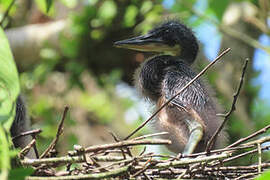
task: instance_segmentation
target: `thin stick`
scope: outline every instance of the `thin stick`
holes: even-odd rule
[[[14,140],[24,136],[32,135],[36,135],[42,132],[42,130],[40,129],[34,129],[36,130],[32,130],[20,133],[19,135],[12,137],[12,140]]]
[[[36,139],[32,139],[30,143],[20,151],[19,156],[19,157],[23,159],[26,155],[31,149],[34,145],[35,143],[36,145]]]
[[[142,168],[142,169],[136,172],[135,174],[131,175],[131,178],[133,178],[146,171],[147,169],[151,164],[151,162],[152,158],[150,157],[145,163]]]
[[[261,169],[262,162],[262,157],[261,144],[259,143],[257,144],[258,152],[258,172],[260,175],[262,168]]]
[[[227,113],[226,114],[222,123],[218,129],[216,130],[214,134],[208,142],[206,148],[205,152],[209,152],[212,147],[213,143],[215,140],[217,136],[223,128],[231,115],[233,111],[235,111],[236,108],[235,105],[237,101],[241,89],[243,84],[244,78],[248,63],[248,61],[250,60],[246,59],[245,63],[242,69],[242,74],[240,80],[240,82],[238,88],[236,92],[233,96],[233,100],[230,111]]]
[[[87,147],[84,152],[86,153],[93,152],[97,152],[102,150],[106,150],[116,148],[120,148],[129,146],[140,145],[167,145],[171,144],[171,142],[170,140],[162,139],[146,139],[144,140],[127,140],[114,143],[109,144],[97,145]],[[77,152],[76,151],[72,151],[68,154],[72,156],[77,154]]]
[[[270,125],[269,125],[265,127],[246,137],[244,138],[242,138],[238,140],[232,144],[226,147],[227,148],[235,147],[236,146],[242,143],[243,142],[244,142],[263,133],[265,133],[270,127]]]
[[[138,140],[147,138],[157,136],[166,135],[170,134],[167,132],[158,132],[160,133],[156,133],[145,135],[138,137],[137,137],[132,140]]]
[[[51,150],[54,149],[58,141],[60,136],[63,132],[63,127],[64,121],[66,117],[67,113],[69,109],[70,108],[66,106],[63,113],[62,118],[58,126],[58,128],[57,133],[55,138],[49,146],[43,153],[40,157],[41,158],[42,158],[46,157]]]
[[[151,120],[167,105],[176,97],[182,92],[196,80],[201,76],[214,64],[223,56],[231,50],[232,49],[228,48],[222,52],[215,60],[210,63],[199,73],[188,83],[179,91],[172,97],[167,101],[149,118],[145,121],[129,135],[123,140],[125,140],[129,139],[132,136],[142,128]]]
[[[130,164],[123,167],[122,167],[106,172],[97,173],[85,174],[72,175],[66,176],[53,177],[35,176],[30,176],[26,177],[26,180],[67,180],[74,179],[72,180],[90,179],[105,179],[110,178],[121,175],[122,174],[128,171],[132,164]]]

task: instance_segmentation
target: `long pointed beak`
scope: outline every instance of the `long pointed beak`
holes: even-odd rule
[[[148,33],[148,34],[132,38],[115,42],[114,45],[115,46],[121,48],[125,48],[130,49],[147,52],[157,52],[156,48],[161,47],[164,43],[164,41],[162,39],[154,37],[154,35],[150,33]]]

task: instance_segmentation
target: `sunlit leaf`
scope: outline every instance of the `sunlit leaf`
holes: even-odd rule
[[[98,14],[98,16],[102,19],[106,21],[110,20],[116,15],[117,11],[117,7],[114,1],[110,0],[108,0],[104,2],[99,9]]]
[[[153,5],[152,1],[144,1],[141,7],[140,11],[143,15],[144,14],[150,11],[153,6]]]
[[[50,9],[52,4],[52,0],[46,0],[46,13],[48,13]]]
[[[69,8],[73,8],[78,4],[78,0],[61,0],[62,3]]]
[[[4,126],[7,130],[9,129],[14,118],[15,112],[15,102],[20,90],[19,83],[19,81],[17,69],[15,64],[13,58],[8,41],[5,35],[3,30],[0,28],[0,45],[1,43],[0,50],[0,103],[0,123],[5,125]]]
[[[224,0],[220,1],[214,0],[210,0],[209,3],[209,7],[215,14],[219,20],[221,20],[226,9],[229,4],[229,0]]]
[[[35,0],[35,1],[37,5],[37,6],[41,12],[49,16],[52,16],[54,11],[52,7],[53,5],[53,1],[51,0]]]
[[[138,13],[138,8],[136,6],[132,5],[131,5],[127,8],[124,18],[124,24],[126,27],[130,27],[134,25],[136,21],[135,22],[136,18],[136,17]]]
[[[31,175],[34,171],[34,169],[30,168],[15,168],[17,169],[12,169],[9,174],[9,179],[16,180],[21,180],[26,178],[24,177]]]
[[[265,172],[261,175],[254,180],[269,180],[270,178],[270,170],[269,170]]]

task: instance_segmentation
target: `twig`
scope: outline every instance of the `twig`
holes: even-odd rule
[[[244,175],[237,177],[239,178],[235,178],[235,180],[247,179],[247,177],[253,177],[259,174],[257,173],[245,173],[247,174],[242,174]]]
[[[109,132],[116,142],[119,142],[119,139],[114,132],[110,131]],[[124,152],[123,148],[120,148],[121,151],[124,158],[125,160],[126,158],[126,156]],[[127,147],[126,150],[130,153],[131,157],[132,155],[129,149]]]
[[[215,60],[210,63],[199,73],[188,83],[179,91],[167,101],[156,111],[155,112],[152,116],[145,121],[137,128],[130,134],[123,140],[126,140],[128,139],[132,136],[138,131],[142,128],[151,120],[167,105],[176,97],[181,93],[195,81],[201,76],[214,64],[223,56],[231,50],[232,49],[228,48],[222,52]]]
[[[262,158],[261,144],[259,143],[257,144],[258,148],[257,146],[258,152],[258,172],[260,175],[261,172]]]
[[[147,138],[155,136],[166,135],[170,134],[167,132],[158,132],[160,133],[155,133],[141,136],[135,138],[132,140],[138,140]]]
[[[19,156],[22,160],[26,155],[36,143],[36,139],[33,139],[29,144],[20,151]]]
[[[86,162],[86,161],[83,155],[79,155],[81,156],[66,156],[49,158],[37,159],[25,159],[21,160],[21,164],[25,166],[35,166],[43,164],[60,164],[58,165],[65,163],[63,164],[72,163],[79,163]],[[99,156],[95,157],[92,157],[94,160],[104,162],[115,162],[125,160],[123,157],[115,156]],[[127,158],[127,160],[131,160],[131,158]]]
[[[217,136],[224,127],[225,125],[232,113],[236,109],[235,106],[236,103],[242,87],[244,80],[244,78],[248,63],[248,61],[250,60],[246,59],[245,63],[242,69],[242,74],[240,80],[240,82],[238,88],[236,92],[233,96],[233,100],[230,111],[227,113],[226,114],[222,123],[218,129],[216,130],[214,134],[210,139],[207,144],[205,151],[208,152],[209,152],[212,147],[213,143],[215,140]]]
[[[1,18],[0,26],[4,29],[3,25],[4,21],[7,17],[9,13],[10,10],[15,2],[15,0],[12,0],[5,12],[2,19]]]
[[[115,169],[107,172],[97,173],[86,174],[76,175],[67,176],[53,177],[45,177],[31,176],[26,178],[26,180],[67,180],[74,179],[72,180],[87,179],[101,179],[108,178],[121,175],[122,174],[126,172],[127,172],[131,165],[130,163],[129,165],[128,165],[124,167]]]
[[[32,135],[36,135],[42,132],[42,130],[40,129],[34,129],[36,130],[32,130],[21,133],[19,135],[12,137],[12,141],[13,140],[20,138],[24,136]]]
[[[142,169],[138,171],[134,174],[130,177],[133,178],[144,172],[151,164],[152,163],[150,163],[152,159],[150,156],[150,160],[149,158],[143,166]]]
[[[265,127],[246,137],[244,138],[242,138],[238,140],[232,144],[225,148],[229,148],[234,147],[252,138],[266,132],[270,127],[270,125],[269,125]]]
[[[258,152],[258,150],[256,149],[252,149],[254,150],[251,150],[247,152],[242,153],[237,155],[223,160],[223,162],[227,162],[240,158],[248,155],[251,154]],[[270,147],[270,145],[266,145],[268,146],[261,147],[261,150],[268,150]],[[219,164],[218,162],[217,164],[213,164],[215,165]]]
[[[93,152],[97,152],[102,150],[106,150],[114,148],[118,148],[130,146],[139,145],[167,145],[171,144],[171,142],[170,140],[160,139],[148,139],[144,140],[139,140],[133,141],[135,140],[129,140],[113,143],[109,144],[99,145],[92,146],[85,148],[85,153]],[[77,152],[75,151],[71,151],[69,154],[72,156],[77,154]]]
[[[185,165],[189,165],[191,164],[205,162],[213,160],[218,160],[226,158],[231,156],[231,154],[229,153],[223,153],[221,154],[208,156],[191,159],[189,158],[185,158],[175,161],[169,162],[159,163],[155,165],[153,165],[153,168],[163,169],[164,168],[173,167],[177,167]]]
[[[49,152],[53,149],[55,149],[55,147],[58,141],[60,136],[63,132],[63,127],[64,121],[66,117],[69,107],[66,106],[64,110],[62,118],[58,126],[58,128],[57,133],[55,138],[49,146],[43,153],[40,157],[41,158],[43,158],[47,156]]]

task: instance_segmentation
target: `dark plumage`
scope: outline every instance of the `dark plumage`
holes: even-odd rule
[[[170,55],[161,55],[151,58],[142,64],[137,73],[137,80],[136,85],[145,97],[148,98],[159,107],[173,96],[193,78],[197,75],[191,70],[190,65],[194,62],[198,52],[198,46],[197,41],[191,30],[184,25],[174,21],[170,21],[155,28],[145,35],[121,41],[115,43],[116,46],[143,51],[148,51],[164,53]],[[159,113],[155,123],[158,131],[165,131],[169,132],[168,138],[172,140],[172,144],[168,148],[172,151],[177,153],[181,152],[188,154],[195,152],[204,151],[207,143],[210,138],[214,133],[221,123],[216,115],[217,111],[215,101],[208,93],[208,91],[200,80],[196,80]],[[217,142],[222,142],[225,136],[218,136]]]
[[[11,137],[13,138],[20,135],[21,135],[21,133],[31,130],[30,125],[30,120],[28,116],[27,117],[27,112],[25,103],[21,95],[19,95],[16,101],[16,113],[15,118],[10,129]],[[28,135],[29,136],[24,136],[14,139],[13,139],[13,143],[15,147],[15,148],[19,148],[23,149],[24,148],[31,142],[32,138],[32,137]],[[32,148],[26,155],[29,158],[34,158],[36,157]]]

